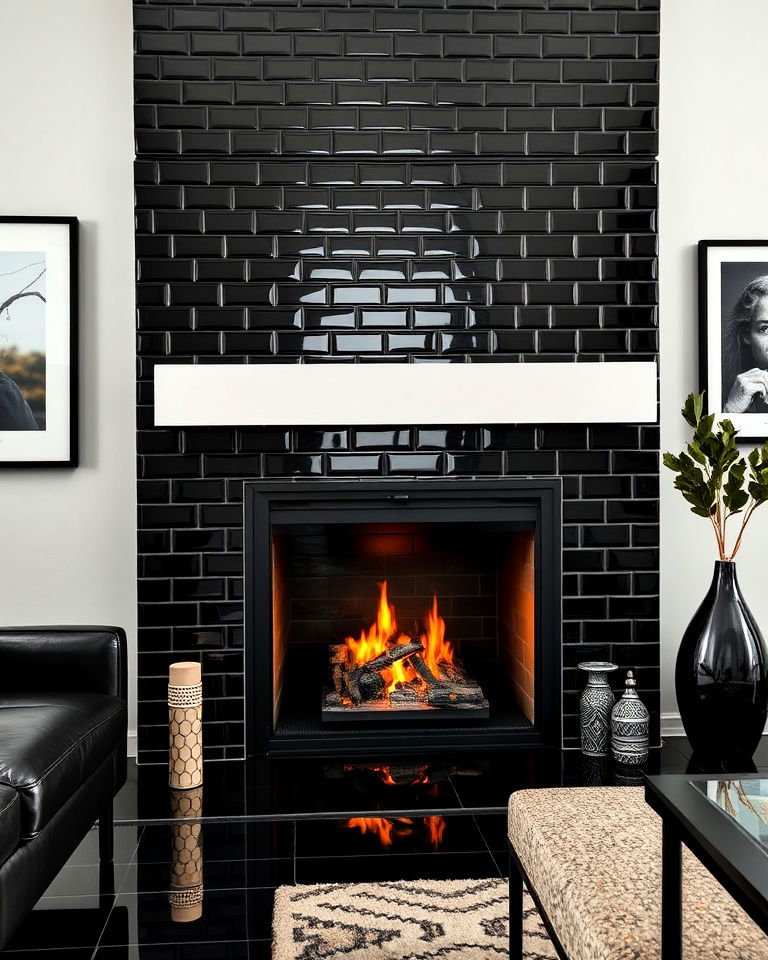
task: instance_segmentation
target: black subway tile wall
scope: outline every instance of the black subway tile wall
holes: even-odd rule
[[[231,0],[224,2],[137,0],[134,5],[136,36],[136,239],[138,266],[139,646],[139,753],[141,762],[164,762],[166,746],[165,686],[169,662],[201,657],[205,676],[207,758],[243,756],[242,481],[251,477],[562,476],[564,495],[564,745],[578,744],[579,660],[608,659],[638,670],[640,688],[659,726],[658,569],[658,428],[641,425],[394,427],[386,423],[328,429],[154,428],[152,378],[157,363],[614,362],[656,358],[656,154],[659,0]]]

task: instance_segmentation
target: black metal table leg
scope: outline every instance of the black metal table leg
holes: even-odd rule
[[[508,866],[509,874],[509,956],[510,960],[523,960],[523,881],[514,858],[510,853]]]
[[[673,825],[663,818],[662,823],[662,890],[661,919],[661,960],[682,960],[682,849],[679,834]]]

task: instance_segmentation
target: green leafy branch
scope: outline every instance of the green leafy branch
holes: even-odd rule
[[[676,474],[675,486],[690,505],[693,513],[710,520],[716,538],[720,560],[732,561],[740,547],[745,529],[755,510],[768,499],[768,442],[752,450],[745,459],[740,453],[736,444],[737,431],[730,420],[724,418],[718,425],[718,429],[713,432],[715,414],[703,416],[704,394],[689,394],[682,411],[683,418],[693,429],[692,439],[678,456],[668,453],[664,454],[663,463]],[[727,523],[730,518],[741,513],[741,522],[731,554],[727,553],[726,539]]]

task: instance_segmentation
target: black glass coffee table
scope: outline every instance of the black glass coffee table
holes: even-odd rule
[[[755,775],[722,774],[722,780],[711,776],[667,775],[647,776],[645,790],[646,800],[662,819],[662,960],[680,960],[682,953],[682,904],[681,843],[689,848],[764,932],[768,933],[768,780]]]

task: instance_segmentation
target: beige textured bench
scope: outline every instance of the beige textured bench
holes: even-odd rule
[[[527,884],[559,955],[566,960],[657,960],[660,956],[661,910],[661,821],[645,801],[642,787],[586,787],[525,790],[512,794],[509,803],[508,833],[511,850],[510,879],[510,960],[522,959],[522,883]],[[684,960],[768,960],[768,939],[693,855],[683,848]]]

